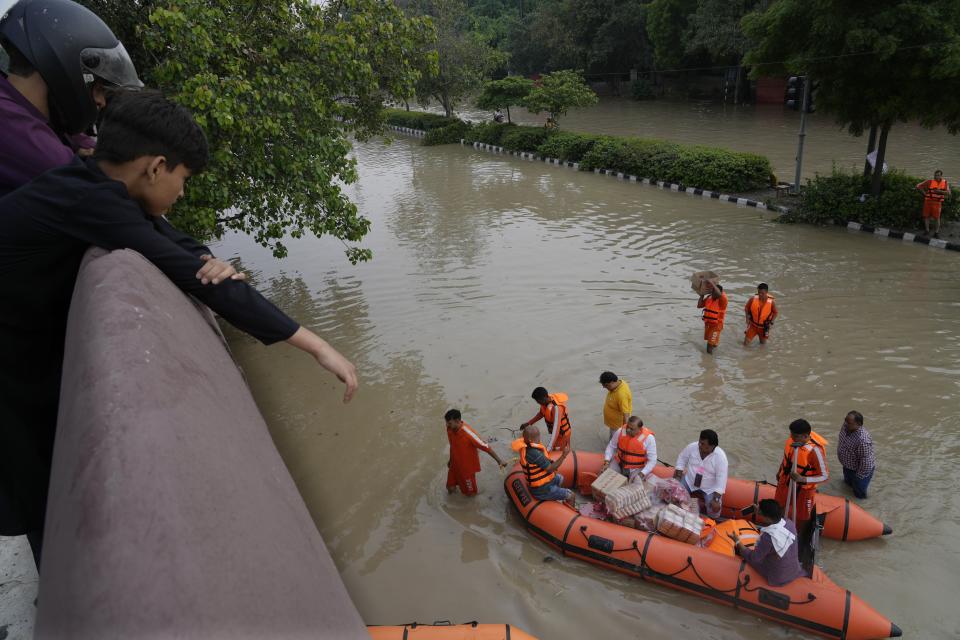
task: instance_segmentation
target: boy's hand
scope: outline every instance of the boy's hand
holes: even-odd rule
[[[343,403],[349,403],[358,386],[358,382],[356,369],[353,364],[328,344],[324,344],[326,346],[314,355],[320,365],[335,375],[342,382],[347,386],[343,397]]]
[[[354,365],[325,341],[307,328],[302,326],[286,341],[291,345],[312,355],[320,365],[335,375],[345,384],[346,388],[343,399],[344,403],[349,402],[358,387],[357,373]]]
[[[205,263],[201,269],[197,272],[196,277],[205,285],[211,283],[216,285],[228,278],[232,280],[245,280],[247,275],[243,272],[239,272],[229,263],[215,258],[209,255],[204,255],[200,258]]]

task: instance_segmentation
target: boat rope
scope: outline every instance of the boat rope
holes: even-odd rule
[[[699,573],[694,564],[691,557],[688,556],[687,561],[690,567],[696,576],[704,586],[708,587],[708,588],[721,593],[728,593],[738,591],[740,587],[739,577],[738,576],[737,583],[733,588],[725,590],[709,585]]]
[[[813,594],[808,592],[806,600],[797,601],[789,600],[789,604],[794,605],[800,605],[810,603],[816,600],[818,598]],[[760,586],[752,589],[749,588],[750,578],[749,574],[744,576],[742,585],[745,592],[752,592],[764,588]]]

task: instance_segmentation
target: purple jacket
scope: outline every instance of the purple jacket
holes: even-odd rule
[[[767,579],[770,586],[783,586],[804,574],[798,558],[798,540],[794,540],[793,544],[789,547],[782,558],[777,554],[769,534],[763,533],[753,549],[743,548],[741,555],[748,564]],[[785,519],[785,525],[788,530],[795,535],[797,534],[796,526],[791,520]]]
[[[68,164],[74,156],[74,152],[66,140],[56,134],[43,114],[32,105],[4,76],[0,75],[0,198],[50,169]]]

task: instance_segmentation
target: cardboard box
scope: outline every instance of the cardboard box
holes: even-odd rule
[[[637,514],[651,506],[651,501],[642,482],[633,484],[628,484],[607,493],[605,497],[606,508],[615,519],[620,519]]]
[[[695,272],[691,277],[691,287],[696,294],[700,295],[704,295],[709,292],[705,284],[705,281],[709,281],[714,284],[719,284],[720,280],[718,275],[714,272],[710,271]]]
[[[667,505],[659,514],[657,525],[657,531],[662,534],[673,539],[689,544],[695,544],[699,541],[703,523],[699,517],[674,505]]]
[[[599,501],[605,500],[606,494],[625,485],[628,479],[612,469],[606,469],[591,485],[591,490],[594,497]]]

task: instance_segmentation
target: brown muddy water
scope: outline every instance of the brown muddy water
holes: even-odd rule
[[[800,115],[779,105],[727,105],[711,102],[655,100],[640,101],[618,98],[603,98],[597,105],[583,109],[575,109],[559,120],[562,130],[670,140],[678,143],[714,146],[768,156],[779,180],[793,183]],[[914,123],[896,123],[889,135],[885,161],[891,168],[919,176],[931,177],[935,169],[941,169],[952,184],[960,180],[960,137],[951,135],[943,128],[926,129]],[[834,167],[862,171],[867,147],[867,136],[853,137],[835,123],[829,114],[816,113],[808,116],[802,176],[812,178],[816,173],[829,174]],[[525,109],[511,109],[512,119],[519,124],[544,124],[546,115],[529,114]],[[478,122],[492,119],[491,113],[470,107],[458,110],[459,116]]]
[[[227,334],[266,420],[365,621],[376,625],[433,620],[508,622],[542,638],[613,637],[800,638],[804,634],[673,590],[639,581],[560,555],[527,534],[503,492],[501,473],[484,455],[478,498],[445,492],[447,447],[442,414],[452,406],[504,456],[509,456],[509,429],[535,413],[530,391],[538,385],[570,394],[575,448],[598,450],[603,446],[599,373],[610,368],[632,384],[637,413],[656,431],[661,458],[671,461],[705,426],[716,429],[731,461],[731,476],[773,479],[789,421],[804,416],[831,442],[828,493],[846,494],[834,449],[842,418],[848,410],[861,410],[878,447],[879,465],[866,506],[895,529],[892,537],[859,543],[825,542],[820,562],[833,580],[859,595],[917,639],[960,636],[956,595],[960,580],[960,495],[957,399],[960,394],[960,291],[958,255],[845,230],[780,225],[756,210],[454,146],[427,148],[402,137],[388,147],[376,141],[356,146],[361,179],[349,192],[374,225],[365,244],[374,250],[374,261],[353,268],[331,239],[291,241],[291,257],[279,262],[244,237],[230,236],[217,247],[220,256],[238,256],[255,281],[283,308],[330,341],[358,366],[363,385],[351,405],[340,404],[341,387],[305,355],[283,344],[267,348],[232,330]],[[720,347],[713,358],[703,353],[702,329],[688,277],[704,268],[720,272],[732,302]],[[742,305],[760,280],[769,282],[782,314],[766,348],[742,348]]]

